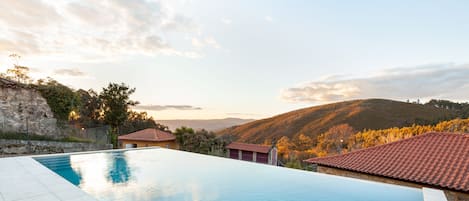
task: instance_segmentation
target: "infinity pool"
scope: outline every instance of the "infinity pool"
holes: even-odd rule
[[[253,163],[160,148],[152,149],[133,150],[71,155],[64,155],[49,157],[39,157],[35,159],[70,182],[97,199],[104,201],[112,200],[157,201],[180,201],[184,200],[201,201],[301,201],[309,200],[314,201],[423,201],[421,189],[379,183],[296,170]]]

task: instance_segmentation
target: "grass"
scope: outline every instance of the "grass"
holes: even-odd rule
[[[61,138],[54,138],[49,136],[45,136],[33,134],[20,133],[10,132],[0,132],[0,139],[20,140],[28,140],[47,141],[67,142],[91,143],[92,141],[88,139],[79,138],[75,137],[70,137],[72,136]]]

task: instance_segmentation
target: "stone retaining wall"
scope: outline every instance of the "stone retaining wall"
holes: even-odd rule
[[[56,136],[58,131],[57,130],[56,120],[46,100],[41,96],[39,92],[33,89],[19,87],[15,88],[7,87],[0,85],[0,131],[8,132],[27,133],[31,133],[39,135]]]
[[[12,140],[0,139],[0,155],[20,155],[39,154],[62,153],[76,152],[85,151],[93,151],[98,150],[113,149],[111,144],[102,145],[104,144],[83,143],[67,142],[45,141],[38,141],[16,140]]]

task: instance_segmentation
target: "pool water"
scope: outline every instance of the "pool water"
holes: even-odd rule
[[[422,201],[423,197],[420,189],[360,180],[272,166],[179,151],[160,148],[147,149],[58,156],[34,158],[39,162],[97,199],[104,201],[112,200],[157,201],[181,201],[185,200],[200,201],[327,201]]]

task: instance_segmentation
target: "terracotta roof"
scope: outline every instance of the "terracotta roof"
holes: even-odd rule
[[[271,147],[272,146],[267,145],[251,144],[237,142],[233,142],[227,146],[225,147],[229,149],[234,149],[246,151],[251,151],[261,153],[267,153],[270,151]]]
[[[356,151],[341,155],[319,158],[312,158],[304,161],[307,162],[342,169],[375,175],[413,182],[435,186],[448,189],[469,192],[469,134],[445,133],[439,133],[433,132],[383,145],[382,145]]]
[[[126,140],[147,141],[153,141],[157,142],[162,141],[171,141],[176,139],[176,137],[172,134],[168,132],[162,131],[157,129],[149,128],[150,129],[146,129],[138,131],[128,134],[119,136],[118,139],[121,140]]]

